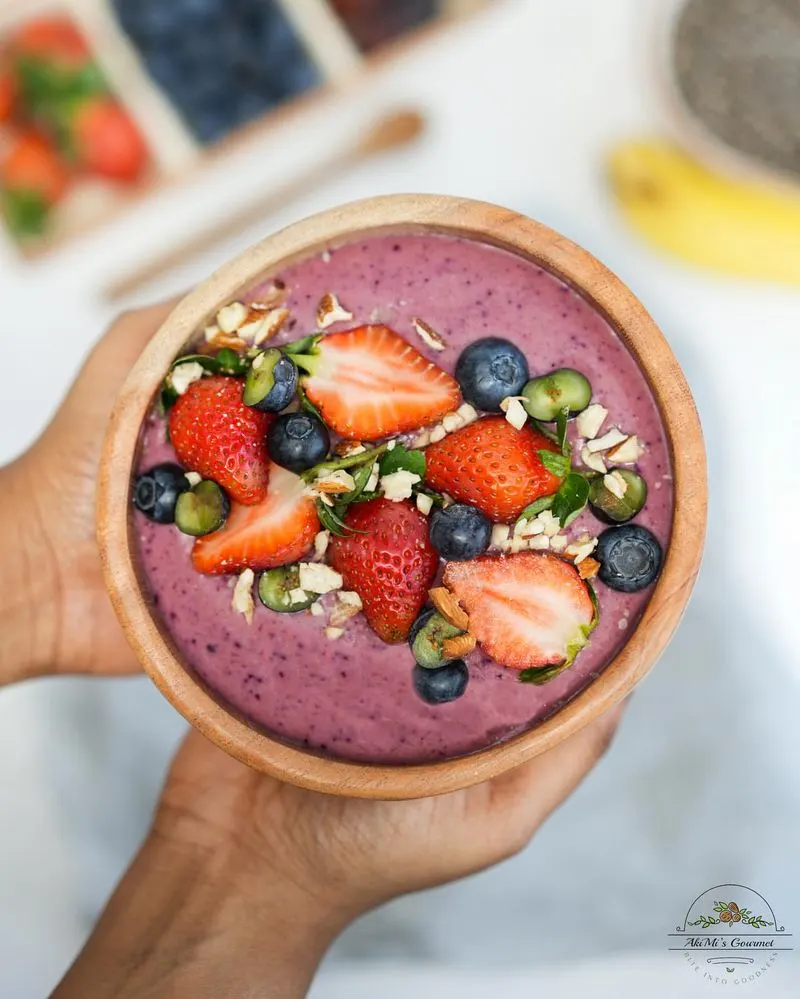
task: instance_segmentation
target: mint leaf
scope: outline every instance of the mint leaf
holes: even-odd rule
[[[339,504],[346,506],[360,499],[364,493],[375,463],[374,460],[363,465],[353,472],[354,485],[354,489],[340,497]]]
[[[558,478],[565,478],[570,471],[571,465],[570,458],[562,454],[557,454],[547,450],[539,450],[538,454],[545,468]]]
[[[399,443],[382,457],[380,464],[380,472],[382,476],[401,470],[409,471],[423,479],[426,471],[426,459],[423,450],[409,450]]]
[[[565,407],[558,412],[556,419],[556,441],[563,456],[570,457],[571,451],[571,447],[567,439],[569,408]]]
[[[532,520],[541,512],[552,507],[555,499],[555,493],[554,495],[539,498],[524,509],[517,520],[517,524],[522,520]]]
[[[585,508],[590,492],[590,485],[586,478],[578,473],[570,472],[567,476],[553,499],[551,511],[565,529],[570,525]]]

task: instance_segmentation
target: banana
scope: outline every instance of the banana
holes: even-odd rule
[[[630,226],[656,246],[692,264],[727,274],[796,285],[800,284],[800,190],[750,182],[717,175],[666,140],[627,141],[612,152],[608,160],[608,177],[618,203]]]

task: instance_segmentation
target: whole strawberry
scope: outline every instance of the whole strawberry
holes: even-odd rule
[[[361,598],[365,617],[372,628],[383,641],[392,644],[404,641],[427,598],[428,591],[437,572],[438,557],[429,540],[427,519],[409,502],[395,502],[379,498],[352,506],[345,517],[345,524],[355,533],[332,539],[329,551],[329,561],[332,567],[342,575],[345,589],[357,592]]]
[[[488,416],[451,434],[426,448],[426,483],[434,489],[448,494],[458,501],[475,506],[495,522],[508,522],[516,519],[527,505],[558,490],[561,480],[544,466],[538,452],[542,450],[557,452],[557,445],[529,425],[518,431],[502,416]]]
[[[269,479],[269,462],[265,439],[272,417],[245,405],[242,400],[243,382],[235,378],[216,376],[194,382],[175,403],[170,413],[169,424],[171,441],[181,463],[188,469],[217,482],[239,503],[250,506],[258,504],[266,498]]]

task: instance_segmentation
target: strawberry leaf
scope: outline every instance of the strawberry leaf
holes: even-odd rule
[[[542,463],[547,470],[557,477],[563,479],[569,474],[571,466],[570,458],[562,454],[556,454],[548,450],[539,450],[538,454]]]
[[[586,586],[592,601],[595,612],[589,625],[580,625],[574,637],[567,645],[565,662],[551,666],[525,669],[519,673],[519,682],[539,685],[547,684],[573,665],[580,652],[588,645],[590,636],[599,623],[599,602],[594,588],[588,582]]]
[[[420,480],[424,478],[426,470],[426,458],[423,450],[409,450],[399,443],[384,455],[380,463],[380,471],[382,476],[390,474],[400,470],[405,470],[419,476]]]
[[[561,664],[546,667],[532,668],[526,669],[520,672],[519,677],[520,683],[542,685],[549,683],[567,669],[572,664],[566,662]]]

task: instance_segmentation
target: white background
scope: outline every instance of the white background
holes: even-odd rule
[[[0,459],[11,458],[34,439],[57,404],[88,347],[112,316],[99,295],[102,284],[212,217],[221,217],[245,199],[351,136],[387,104],[420,103],[431,115],[431,130],[420,146],[337,179],[272,219],[257,219],[241,236],[140,296],[141,301],[179,290],[278,225],[338,202],[385,191],[431,191],[467,195],[506,204],[551,224],[595,252],[640,295],[662,326],[693,386],[706,431],[711,476],[709,541],[704,571],[682,629],[658,668],[638,691],[611,755],[522,856],[492,872],[388,907],[358,924],[339,942],[315,994],[319,998],[424,994],[533,996],[688,996],[715,989],[695,981],[678,956],[665,954],[666,935],[696,895],[719,882],[744,882],[766,895],[788,928],[800,932],[796,899],[800,893],[800,656],[796,637],[798,466],[796,456],[800,291],[713,278],[657,256],[625,228],[606,193],[601,163],[610,144],[630,134],[659,133],[666,127],[654,78],[652,26],[657,0],[507,0],[489,14],[453,31],[446,45],[427,44],[371,79],[362,91],[236,155],[192,183],[156,198],[113,227],[31,267],[7,252],[0,261],[0,324],[5,374],[0,398]],[[5,691],[0,701],[0,997],[30,999],[44,995],[64,970],[144,831],[163,770],[182,729],[176,715],[144,679],[119,682],[47,681]],[[800,967],[786,954],[753,993],[787,996],[800,979]]]

